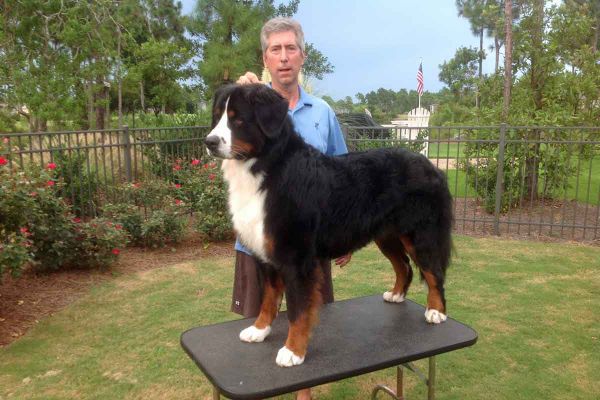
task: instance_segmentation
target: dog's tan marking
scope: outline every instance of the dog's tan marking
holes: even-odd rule
[[[254,149],[253,145],[247,142],[238,139],[237,137],[233,136],[232,139],[232,144],[231,148],[233,153],[241,154],[246,155],[246,156],[254,153]]]
[[[276,281],[273,284],[270,279],[265,279],[264,286],[263,295],[260,312],[257,319],[254,324],[255,327],[259,329],[263,329],[271,325],[279,310],[284,289],[284,285],[281,277],[277,277]]]
[[[273,259],[274,254],[275,250],[275,242],[272,236],[266,234],[264,237],[264,244],[265,252],[266,256],[270,259]]]
[[[408,259],[403,246],[401,242],[397,236],[388,235],[377,239],[375,241],[380,250],[391,262],[396,274],[396,280],[392,292],[393,295],[405,295],[408,290],[412,276],[410,266],[407,262]]]
[[[296,319],[294,322],[290,322],[287,339],[285,343],[285,347],[293,352],[295,355],[303,358],[306,353],[312,329],[318,320],[318,312],[322,302],[321,286],[324,278],[322,270],[316,266],[314,273],[315,282],[312,289],[307,307]]]
[[[426,271],[422,271],[422,273],[428,286],[427,308],[437,310],[442,313],[446,313],[444,305],[442,299],[441,294],[437,286],[437,281],[434,275],[430,272]]]

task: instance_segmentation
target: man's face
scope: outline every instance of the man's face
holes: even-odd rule
[[[271,33],[268,38],[268,45],[263,55],[263,59],[264,63],[271,75],[274,87],[296,85],[298,84],[298,76],[304,61],[304,54],[297,44],[295,34],[291,31],[277,32]]]

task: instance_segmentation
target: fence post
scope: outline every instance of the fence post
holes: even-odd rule
[[[500,226],[499,228],[500,219],[501,205],[503,193],[504,161],[504,157],[506,141],[506,124],[501,122],[500,127],[499,150],[497,164],[497,174],[496,181],[495,200],[494,223],[494,234],[500,237]]]
[[[128,125],[124,125],[123,128],[124,150],[124,158],[125,170],[127,182],[132,182],[131,154],[131,144]]]

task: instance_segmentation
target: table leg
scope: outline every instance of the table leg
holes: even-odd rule
[[[429,365],[427,377],[410,362],[397,366],[397,373],[396,390],[395,392],[390,388],[384,385],[377,385],[371,393],[371,399],[375,400],[379,391],[381,391],[386,393],[395,400],[405,400],[403,388],[403,368],[406,368],[413,372],[418,376],[420,380],[424,382],[427,387],[428,400],[435,400],[435,382],[436,370],[435,357],[433,356],[428,358]]]
[[[397,385],[396,396],[398,400],[404,400],[403,381],[403,368],[400,364],[397,367]]]
[[[212,399],[215,400],[220,400],[220,391],[218,387],[214,386],[213,387],[213,392]]]
[[[435,380],[436,370],[435,357],[433,357],[435,356],[429,357],[429,367],[427,384],[428,388],[428,400],[434,400],[435,398]]]

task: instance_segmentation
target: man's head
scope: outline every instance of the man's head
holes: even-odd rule
[[[278,86],[286,87],[298,84],[298,76],[305,59],[305,53],[304,36],[302,28],[298,22],[290,18],[277,17],[270,20],[264,25],[261,31],[261,44],[263,52],[263,58],[264,64],[271,74],[273,84],[276,89]]]

